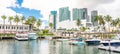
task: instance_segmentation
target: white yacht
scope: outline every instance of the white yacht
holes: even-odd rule
[[[28,33],[28,37],[30,40],[34,40],[38,38],[37,37],[36,33]]]
[[[16,33],[15,39],[19,40],[20,41],[28,40],[28,34],[23,32],[20,32]]]

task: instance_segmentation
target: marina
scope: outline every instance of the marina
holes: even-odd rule
[[[120,54],[117,52],[111,52],[104,50],[106,51],[102,50],[100,50],[96,47],[98,46],[94,46],[80,45],[69,45],[69,42],[65,41],[66,42],[60,42],[52,40],[41,39],[28,41],[21,41],[23,42],[15,40],[9,40],[11,39],[7,40],[0,40],[0,54]],[[4,47],[5,46],[7,47]]]

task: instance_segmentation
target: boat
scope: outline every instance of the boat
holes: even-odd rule
[[[70,41],[69,44],[72,45],[84,45],[86,43],[82,41]]]
[[[29,40],[36,40],[37,38],[37,37],[36,33],[28,33],[28,36]]]
[[[105,46],[109,46],[110,43],[110,46],[120,46],[120,40],[104,40],[106,41],[101,41],[101,45],[102,44]]]
[[[99,45],[101,40],[100,39],[92,38],[93,39],[89,39],[85,41],[87,44],[88,45]]]
[[[110,43],[110,46],[120,46],[120,34],[117,34],[115,38],[113,39],[109,39],[102,41],[101,40],[101,44],[103,44],[105,46],[109,46]]]
[[[20,40],[18,41],[23,41],[28,40],[28,34],[27,33],[19,32],[20,33],[16,33],[15,39]]]
[[[68,43],[71,45],[84,45],[85,43],[83,40],[85,39],[81,38],[72,38],[69,40],[72,40]]]

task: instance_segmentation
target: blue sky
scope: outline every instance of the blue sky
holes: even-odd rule
[[[40,15],[40,10],[31,9],[23,7],[21,7],[21,5],[23,2],[23,0],[17,0],[16,4],[20,5],[19,6],[13,7],[7,7],[9,8],[16,12],[17,13],[21,14],[27,18],[28,16],[32,16],[36,17],[36,19],[42,18],[43,17],[41,13]]]

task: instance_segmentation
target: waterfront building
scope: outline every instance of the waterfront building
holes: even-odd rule
[[[29,30],[29,25],[16,25],[18,26],[14,25],[6,25],[0,24],[0,33],[15,33],[19,31],[28,32]]]
[[[57,21],[56,23],[57,19],[56,21],[57,15],[57,11],[51,11],[50,15],[49,16],[49,23],[52,23],[53,25],[53,29],[56,30],[56,25]]]
[[[98,26],[98,22],[95,22],[94,20],[96,15],[97,16],[98,15],[98,11],[96,10],[92,11],[91,12],[91,21],[93,25],[94,26]]]
[[[59,22],[67,20],[71,20],[70,17],[70,12],[69,7],[61,7],[63,8],[59,8]]]

